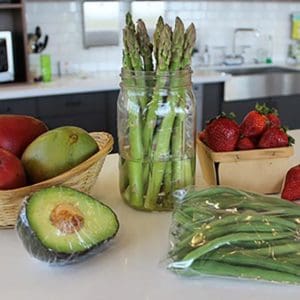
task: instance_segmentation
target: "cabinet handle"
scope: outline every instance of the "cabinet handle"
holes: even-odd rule
[[[81,101],[67,101],[66,103],[65,101],[65,106],[70,107],[80,106],[81,105]]]

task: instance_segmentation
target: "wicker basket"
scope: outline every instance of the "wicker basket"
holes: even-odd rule
[[[111,135],[105,132],[94,132],[89,134],[96,140],[99,147],[99,151],[88,159],[75,167],[53,178],[28,186],[16,189],[0,191],[0,229],[9,228],[14,227],[21,203],[25,196],[29,195],[31,193],[39,190],[43,188],[58,185],[63,185],[71,187],[80,191],[88,193],[92,187],[94,185],[103,165],[105,158],[112,149],[113,143],[113,139]]]

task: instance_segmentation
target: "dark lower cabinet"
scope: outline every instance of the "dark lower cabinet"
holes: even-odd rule
[[[283,125],[288,127],[290,129],[300,129],[300,120],[299,116],[300,110],[300,95],[293,95],[291,96],[280,96],[267,98],[248,100],[249,99],[237,101],[223,102],[222,107],[222,111],[227,112],[235,112],[238,122],[241,122],[244,116],[251,110],[255,107],[256,103],[266,103],[268,106],[276,108],[278,111]]]
[[[71,125],[81,127],[89,132],[98,131],[105,131],[110,133],[113,135],[115,143],[114,144],[113,152],[118,152],[117,137],[117,100],[119,91],[117,91],[98,92],[75,94],[58,95],[8,100],[4,100],[0,101],[0,113],[5,114],[22,114],[34,116],[45,122],[50,129],[67,125]]]
[[[206,122],[211,119],[218,115],[221,111],[222,101],[224,93],[224,83],[208,83],[206,84],[194,84],[193,88],[196,100],[197,118],[197,130],[200,130],[205,127]]]
[[[36,102],[32,99],[20,99],[16,100],[1,100],[0,103],[0,114],[23,114],[33,116],[37,116],[37,107]]]
[[[82,128],[89,132],[96,131],[106,131],[107,129],[106,122],[105,118],[101,117],[99,114],[95,113],[96,114],[88,114],[84,116],[74,115],[63,116],[53,117],[40,117],[40,119],[44,121],[48,126],[50,129],[66,125],[77,126]]]

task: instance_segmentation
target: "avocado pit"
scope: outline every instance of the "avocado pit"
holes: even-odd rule
[[[73,205],[68,203],[64,203],[62,204],[58,204],[52,211],[50,215],[50,220],[53,226],[55,226],[61,233],[65,235],[68,234],[72,234],[75,232],[77,232],[83,227],[84,223],[84,219],[83,215],[80,210]]]

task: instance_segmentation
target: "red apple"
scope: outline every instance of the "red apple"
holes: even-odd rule
[[[48,130],[47,126],[41,121],[33,117],[24,115],[0,115],[0,147],[6,149],[20,158],[23,152],[28,145],[37,137],[43,133]]]
[[[13,154],[8,151],[4,149],[0,148],[0,189],[3,190],[18,188],[26,185],[26,177],[24,169],[20,159]]]

